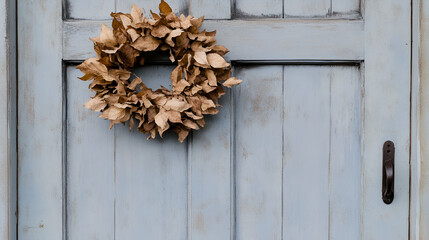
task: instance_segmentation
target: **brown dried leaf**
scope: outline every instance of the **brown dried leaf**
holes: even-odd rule
[[[156,125],[158,125],[162,130],[166,130],[169,126],[168,121],[168,115],[167,111],[163,108],[161,108],[161,109],[155,117],[155,121]]]
[[[184,92],[182,91],[187,87],[191,85],[186,81],[187,80],[182,79],[181,80],[177,82],[177,84],[173,86],[173,90],[178,93]]]
[[[182,29],[176,29],[172,31],[171,31],[168,36],[166,40],[164,41],[172,47],[176,46],[175,45],[175,44],[172,39],[176,37],[180,36],[183,31]]]
[[[126,115],[126,109],[122,108],[114,107],[116,106],[111,106],[102,112],[102,114],[98,117],[101,117],[107,120],[118,120],[124,118]]]
[[[221,84],[224,86],[230,88],[233,86],[240,84],[243,81],[235,77],[232,77],[226,80],[226,81]]]
[[[183,128],[179,130],[178,134],[178,138],[179,142],[183,143],[184,139],[185,140],[189,133],[189,130],[183,129]]]
[[[172,98],[168,100],[167,101],[163,107],[164,108],[167,110],[174,110],[180,112],[182,112],[190,108],[191,106],[191,105],[184,101],[180,100],[176,98]]]
[[[208,79],[208,84],[211,86],[217,86],[217,79],[215,74],[212,70],[208,69],[204,70],[206,71],[206,75]]]
[[[161,41],[153,36],[152,36],[149,35],[138,38],[133,44],[132,42],[131,46],[140,51],[152,51],[156,50],[161,43]]]
[[[117,41],[114,35],[113,30],[106,26],[107,25],[102,24],[102,26],[99,39],[100,42],[108,46],[115,46],[117,43]]]
[[[216,53],[209,53],[211,54],[207,54],[207,59],[210,65],[215,68],[225,68],[230,66],[230,64],[226,62],[224,58],[218,54]]]
[[[131,16],[134,23],[142,23],[143,21],[143,13],[140,7],[139,7],[134,4],[132,6],[131,12]]]
[[[131,23],[131,19],[125,15],[121,14],[120,17],[122,23],[124,27],[124,29],[127,29],[129,25],[130,27]]]
[[[159,5],[159,9],[161,14],[166,15],[167,15],[173,12],[172,11],[172,10],[170,6],[163,0],[161,0],[161,3]]]
[[[97,96],[91,99],[83,105],[87,108],[98,112],[104,109],[107,105],[103,98]]]
[[[164,25],[160,25],[156,27],[151,31],[151,35],[158,38],[162,38],[164,37],[172,31],[171,29]]]
[[[194,122],[188,119],[186,119],[183,121],[183,125],[187,127],[192,129],[197,130],[199,129],[198,125]]]
[[[209,65],[209,64],[206,53],[204,52],[195,52],[194,57],[195,61],[203,65]]]

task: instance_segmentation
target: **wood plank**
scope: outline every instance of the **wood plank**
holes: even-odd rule
[[[330,83],[331,71],[329,66],[322,67],[318,66],[286,66],[284,70],[285,81],[284,86],[284,134],[283,201],[283,239],[328,239],[329,233],[329,189],[330,127]]]
[[[197,17],[204,16],[205,19],[230,19],[231,17],[231,0],[189,0],[189,11],[192,16]]]
[[[283,66],[256,66],[254,67],[238,67],[235,75],[246,80],[245,84],[239,85],[235,90],[236,104],[234,108],[236,116],[236,224],[236,239],[240,240],[251,239],[281,239],[282,227],[282,112],[282,96]]]
[[[68,19],[110,19],[110,13],[115,11],[115,0],[93,0],[89,1],[85,0],[65,0],[64,10],[65,12],[64,14],[67,20]]]
[[[408,239],[409,196],[410,146],[410,86],[411,6],[410,1],[393,0],[365,1],[365,81],[362,144],[363,167],[362,198],[362,220],[361,235],[362,239]],[[381,197],[382,171],[382,158],[381,151],[383,144],[386,140],[392,140],[395,144],[395,198],[392,204],[388,205],[384,204]]]
[[[360,195],[361,171],[360,125],[361,123],[361,87],[360,72],[358,67],[350,66],[344,67],[330,67],[331,85],[331,102],[330,165],[329,177],[330,189],[330,210],[329,239],[334,240],[340,240],[344,239],[353,240],[360,240],[360,205],[361,199]]]
[[[0,44],[0,71],[0,112],[2,113],[0,116],[0,239],[11,240],[16,239],[16,200],[17,194],[16,175],[17,169],[16,162],[17,158],[16,153],[16,20],[16,5],[15,1],[3,0],[0,3]]]
[[[235,4],[234,15],[235,18],[282,18],[283,14],[283,0],[235,0]]]
[[[338,16],[347,16],[345,15],[359,16],[360,12],[361,0],[332,0],[332,14]]]
[[[206,240],[229,239],[232,233],[231,224],[231,205],[233,204],[231,192],[233,183],[231,177],[232,172],[231,163],[231,136],[231,120],[230,103],[231,99],[230,90],[227,94],[221,98],[220,103],[223,106],[218,114],[207,118],[206,123],[206,127],[194,133],[192,138],[190,150],[191,198],[191,239],[198,240]]]
[[[93,95],[89,91],[87,82],[80,81],[77,77],[82,76],[82,73],[73,66],[69,66],[67,70],[67,178],[67,239],[74,240],[89,238],[110,240],[114,240],[114,200],[115,196],[114,181],[114,138],[113,131],[109,131],[109,122],[97,117],[99,114],[83,107],[83,104]]]
[[[145,17],[146,16],[151,17],[152,16],[150,12],[150,10],[151,10],[156,13],[160,12],[159,11],[159,5],[160,1],[156,0],[150,0],[152,1],[144,0],[116,0],[117,9],[115,9],[119,12],[129,13],[131,10],[132,5],[134,4],[138,6],[143,9],[142,10]],[[187,15],[188,11],[188,0],[169,0],[168,3],[172,9],[174,11],[179,14],[183,13],[183,14]]]
[[[284,17],[321,17],[328,16],[330,13],[331,4],[331,0],[284,0]]]
[[[420,1],[420,27],[420,46],[416,42],[416,48],[418,48],[418,54],[416,56],[421,57],[420,61],[412,61],[420,68],[418,73],[413,76],[420,77],[420,108],[416,111],[420,112],[419,121],[420,128],[418,133],[420,137],[420,151],[416,152],[418,162],[419,161],[420,172],[415,171],[417,176],[412,179],[416,179],[420,178],[417,186],[420,196],[418,196],[419,211],[416,215],[418,216],[416,230],[418,238],[416,239],[429,239],[429,230],[427,227],[429,224],[429,208],[428,204],[429,198],[429,151],[428,147],[429,139],[429,126],[428,122],[429,118],[429,53],[428,55],[429,47],[429,2],[425,0],[426,1]]]
[[[296,19],[292,20],[227,20],[209,20],[205,22],[203,28],[210,30],[217,30],[217,39],[219,44],[224,44],[232,51],[226,56],[231,60],[273,61],[280,60],[300,61],[305,60],[363,60],[363,38],[364,34],[363,27],[363,21],[359,20],[350,21],[340,20],[303,20]],[[64,43],[63,58],[67,60],[83,60],[95,55],[92,42],[88,38],[99,35],[102,22],[109,26],[111,22],[89,21],[70,21],[64,23],[64,34],[63,39]],[[254,46],[262,46],[257,48]]]
[[[116,125],[115,130],[116,152],[116,195],[115,214],[116,218],[115,229],[115,239],[141,239],[141,235],[148,240],[183,240],[187,238],[188,213],[187,209],[188,199],[187,147],[186,143],[179,143],[175,133],[166,136],[162,139],[147,141],[146,136],[135,130],[130,133],[128,126]],[[172,66],[159,66],[155,68],[150,66],[141,68],[137,73],[147,85],[152,87],[161,84],[167,87]]]
[[[429,26],[428,22],[423,24],[421,20],[426,15],[427,20],[429,16],[429,4],[422,2],[428,2],[426,1],[412,1],[412,48],[411,53],[412,57],[411,68],[411,110],[410,114],[411,118],[410,131],[411,141],[410,161],[411,173],[410,184],[410,230],[409,239],[414,240],[418,240],[425,237],[428,238],[429,234],[420,238],[421,229],[429,224],[429,220],[421,221],[424,219],[429,219],[429,208],[423,206],[426,210],[426,215],[422,215],[423,211],[421,197],[420,186],[425,184],[421,180],[422,164],[427,158],[421,156],[427,155],[427,151],[420,146],[425,146],[424,142],[428,139],[424,137],[428,130],[425,118],[427,119],[428,107],[423,100],[424,93],[428,93],[427,86],[422,82],[427,81],[429,74],[423,75],[423,68],[427,65],[428,59],[426,52],[428,48],[429,44],[425,45],[427,39],[428,33],[422,33]],[[426,65],[422,60],[426,58]],[[424,5],[426,8],[421,10]],[[426,25],[426,28],[421,27]]]
[[[48,3],[44,1],[18,1],[18,30],[19,34],[18,45],[18,57],[19,61],[18,68],[18,110],[18,153],[19,157],[18,176],[19,187],[18,192],[18,220],[18,232],[20,240],[34,239],[57,240],[62,238],[62,196],[62,112],[63,103],[62,86],[62,4],[62,0],[53,0]]]

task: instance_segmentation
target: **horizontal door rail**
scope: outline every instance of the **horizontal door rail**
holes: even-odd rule
[[[320,62],[325,61],[358,62],[363,60],[364,52],[364,24],[362,20],[321,20],[284,19],[280,20],[206,20],[202,28],[208,31],[217,30],[217,38],[218,44],[225,45],[231,52],[226,56],[232,61],[275,61]],[[81,61],[87,58],[95,56],[92,43],[88,38],[98,36],[102,23],[111,26],[110,21],[77,20],[63,22],[63,61]]]

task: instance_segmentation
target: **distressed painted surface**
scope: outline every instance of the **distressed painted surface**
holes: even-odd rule
[[[391,0],[380,0],[378,1],[365,1],[365,61],[364,74],[365,78],[363,124],[362,136],[363,140],[363,148],[362,155],[363,159],[362,204],[362,239],[408,239],[409,198],[410,122],[410,82],[411,6],[409,1]],[[392,204],[386,206],[381,199],[381,192],[379,187],[382,183],[382,172],[381,149],[385,140],[392,140],[395,144],[395,198]],[[396,229],[390,232],[386,229]]]
[[[194,133],[189,143],[189,158],[188,169],[190,193],[189,199],[190,201],[190,235],[192,239],[203,240],[229,239],[233,232],[234,225],[233,213],[234,209],[233,166],[232,158],[233,142],[233,127],[231,111],[231,95],[220,98],[220,104],[223,106],[219,114],[206,118],[206,127],[201,131]],[[229,90],[227,94],[231,94]]]
[[[63,0],[65,3],[64,14],[67,19],[110,19],[110,13],[115,11],[115,0],[89,0],[91,1],[85,0]]]
[[[150,12],[151,9],[154,13],[158,13],[159,12],[158,8],[160,1],[156,0],[116,0],[116,10],[120,12],[129,13],[133,4],[135,4],[140,7],[142,8],[144,16],[150,17],[152,16]],[[186,15],[188,14],[188,0],[175,0],[171,1],[166,1],[170,6],[174,12],[178,13],[179,15],[182,13]]]
[[[356,21],[340,20],[296,20],[247,20],[217,21],[213,20],[205,21],[202,28],[210,31],[217,30],[216,38],[219,44],[224,44],[231,52],[226,55],[230,60],[273,61],[321,61],[349,60],[358,61],[364,59],[364,22],[360,20]],[[67,60],[81,60],[95,56],[92,43],[87,38],[99,35],[101,23],[111,26],[111,22],[87,21],[69,22],[64,24],[64,40],[63,57]]]
[[[429,230],[427,227],[429,224],[429,208],[428,204],[429,200],[429,150],[428,146],[429,140],[429,84],[429,57],[428,53],[429,49],[429,1],[421,1],[420,15],[421,19],[420,24],[420,30],[421,37],[419,53],[421,59],[419,64],[420,68],[420,110],[420,142],[420,182],[419,186],[420,196],[419,202],[420,208],[420,221],[418,231],[420,240],[429,239]]]
[[[20,218],[18,233],[22,239],[60,239],[63,232],[70,239],[162,239],[250,239],[383,239],[386,234],[392,239],[406,239],[408,232],[408,187],[409,115],[409,6],[401,0],[382,0],[382,3],[367,1],[365,20],[278,19],[274,20],[210,20],[203,26],[209,30],[218,29],[218,42],[230,48],[229,60],[247,60],[234,66],[234,74],[246,80],[221,100],[224,106],[219,115],[208,118],[207,127],[194,133],[184,144],[178,143],[174,135],[148,142],[144,135],[120,125],[109,131],[106,122],[81,106],[89,96],[87,84],[75,78],[78,73],[71,65],[67,68],[67,92],[63,93],[61,59],[79,61],[93,55],[89,38],[98,35],[102,21],[82,20],[61,22],[61,1],[46,4],[36,1],[20,5],[20,61],[19,96]],[[393,205],[387,206],[381,202],[381,145],[387,139],[393,139],[397,146],[397,168],[396,197]],[[354,8],[354,0],[342,6],[334,3],[290,0],[276,9],[276,16],[288,15],[286,9],[299,9],[290,13],[294,17],[330,17],[335,9]],[[157,65],[134,70],[149,87],[156,88],[161,84],[171,88],[168,78],[173,65]],[[179,12],[188,13],[188,1],[178,0],[170,5]],[[246,17],[270,15],[260,7],[246,10]],[[116,0],[116,11],[129,11],[132,1]],[[156,8],[158,3],[142,1],[136,3],[145,8]],[[243,9],[249,6],[237,2],[232,8]],[[62,99],[67,99],[65,109],[68,114],[62,113]],[[377,11],[382,7],[388,9],[389,15]],[[36,32],[30,26],[35,23],[41,26]],[[314,6],[318,11],[304,10]]]
[[[188,164],[187,145],[179,143],[175,134],[168,134],[161,140],[147,141],[145,136],[135,130],[130,132],[127,126],[115,126],[115,193],[116,197],[115,206],[115,233],[116,239],[123,239],[138,240],[143,236],[149,240],[163,239],[168,240],[185,240],[187,236],[188,214],[188,172],[187,168]],[[174,66],[148,66],[135,72],[147,83],[149,87],[158,88],[162,85],[169,88],[169,76]]]
[[[18,68],[18,153],[19,158],[18,173],[18,210],[18,230],[19,240],[32,240],[36,239],[51,240],[57,240],[62,238],[62,179],[62,106],[63,102],[62,85],[62,1],[58,0],[42,1],[18,1],[18,31],[19,35],[18,42],[18,57],[19,61]]]
[[[169,0],[168,2],[176,12],[187,14],[188,12],[197,17],[203,16],[207,19],[230,19],[265,18],[300,17],[311,18],[316,17],[331,18],[336,16],[340,16],[348,18],[355,18],[359,16],[361,0],[262,0],[237,0],[233,1],[227,0]],[[67,19],[109,19],[111,11],[129,12],[133,3],[143,8],[146,16],[151,16],[150,10],[157,12],[159,1],[155,0],[145,1],[147,0],[94,0],[90,1],[82,0],[65,0],[65,15]]]
[[[16,30],[16,22],[14,21],[16,6],[15,1],[5,0],[0,1],[0,86],[0,122],[0,239],[13,240],[16,238],[16,219],[15,215],[16,207],[16,93],[16,51]]]
[[[330,13],[331,1],[329,0],[284,0],[284,12],[285,16],[290,17],[299,17],[297,16],[306,17],[321,17],[326,16]]]
[[[236,235],[238,240],[255,239],[281,239],[282,219],[282,116],[282,92],[283,70],[282,66],[259,66],[261,67],[239,68],[236,75],[242,79],[246,79],[247,83],[237,87],[235,97],[236,103],[235,107],[236,115],[236,152],[235,156],[236,172]]]
[[[310,66],[302,67],[287,66],[285,70],[284,97],[285,110],[284,123],[284,165],[283,174],[284,178],[283,195],[284,212],[283,217],[283,239],[359,239],[360,221],[360,139],[359,135],[360,123],[360,71],[355,67]]]
[[[67,237],[71,240],[75,240],[89,238],[110,240],[114,240],[114,201],[115,197],[114,180],[114,138],[113,131],[108,131],[109,123],[106,121],[100,121],[99,114],[91,111],[82,106],[92,95],[88,90],[88,86],[77,79],[82,73],[73,66],[69,66],[66,73],[67,85],[67,153],[66,157],[67,171]]]
[[[197,17],[204,16],[205,19],[230,19],[232,11],[231,6],[231,0],[189,0],[189,11],[190,15]]]
[[[282,0],[235,0],[234,18],[282,18],[283,14],[283,9],[282,11],[283,4]]]
[[[332,0],[332,14],[335,15],[341,15],[339,16],[349,15],[353,16],[354,15],[359,15],[361,6],[362,0],[346,0],[348,1],[340,0]]]

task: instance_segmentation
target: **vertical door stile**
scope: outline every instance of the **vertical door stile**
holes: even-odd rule
[[[63,105],[62,84],[63,71],[62,66],[62,0],[52,0],[48,1],[18,1],[18,31],[19,35],[18,42],[18,110],[18,149],[19,163],[18,180],[19,184],[18,193],[19,198],[18,207],[18,236],[20,240],[34,239],[57,240],[62,238],[62,155],[62,109]]]
[[[364,239],[408,239],[409,198],[409,180],[410,116],[410,93],[411,7],[410,1],[394,0],[380,0],[378,1],[365,1],[365,86],[364,99],[365,109],[363,114],[364,128],[362,133],[363,141],[363,191],[361,196],[363,200],[362,232],[360,236]],[[382,166],[382,153],[383,143],[388,140],[395,142],[395,199],[392,204],[387,205],[381,200]]]

